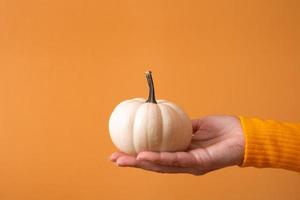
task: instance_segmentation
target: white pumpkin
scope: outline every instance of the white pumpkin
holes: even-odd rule
[[[119,150],[128,154],[134,155],[142,151],[157,151],[161,152],[164,151],[168,152],[185,150],[189,146],[192,135],[192,128],[191,121],[185,112],[173,103],[163,100],[156,101],[155,98],[154,87],[151,73],[149,70],[146,74],[149,87],[149,96],[148,100],[141,98],[137,98],[121,102],[113,111],[110,117],[109,124],[109,130],[111,138],[113,142]]]

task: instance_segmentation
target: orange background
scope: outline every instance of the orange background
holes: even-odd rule
[[[188,175],[162,175],[135,169],[118,168],[107,159],[115,149],[108,134],[108,119],[113,108],[122,100],[134,97],[147,97],[148,90],[143,71],[152,69],[158,98],[168,99],[182,106],[192,118],[210,114],[231,114],[289,121],[300,121],[300,4],[298,0],[261,0],[197,1],[153,0],[149,1],[133,0],[106,1],[90,0],[73,1],[69,0],[27,0],[0,0],[0,200],[23,200],[72,199],[76,200],[123,199],[262,199],[300,199],[300,177],[297,173],[281,170],[230,167],[199,177]]]

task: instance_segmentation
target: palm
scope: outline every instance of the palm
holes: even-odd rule
[[[116,152],[111,156],[111,160],[115,162],[120,166],[136,167],[152,171],[171,173],[189,173],[198,175],[206,173],[210,171],[228,166],[240,164],[243,158],[244,140],[239,120],[235,117],[227,116],[210,116],[197,120],[193,120],[193,137],[188,150],[184,152],[163,152],[159,153],[155,152],[142,152],[136,157],[130,156],[120,152]]]

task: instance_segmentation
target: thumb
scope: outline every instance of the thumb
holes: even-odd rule
[[[197,132],[197,130],[199,130],[201,126],[202,122],[202,121],[201,117],[200,119],[193,119],[192,122],[193,133]]]

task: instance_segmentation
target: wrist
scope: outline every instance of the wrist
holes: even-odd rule
[[[234,134],[235,134],[237,139],[236,144],[238,150],[237,157],[235,165],[240,166],[242,166],[244,162],[244,158],[246,149],[246,136],[243,130],[243,127],[242,122],[240,117],[235,117],[236,121],[236,125],[234,130]]]

